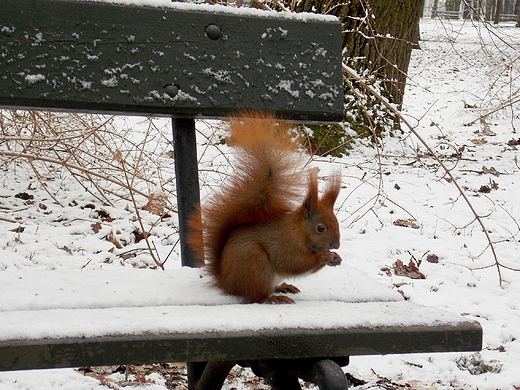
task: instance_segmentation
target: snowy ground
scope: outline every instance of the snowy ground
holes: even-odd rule
[[[442,309],[478,320],[484,328],[484,349],[478,354],[468,353],[354,357],[345,371],[365,382],[359,389],[520,389],[520,313],[517,306],[520,293],[520,273],[509,268],[520,269],[518,245],[520,208],[517,204],[520,187],[518,102],[515,111],[510,108],[498,110],[512,93],[518,101],[520,84],[519,53],[520,29],[504,24],[497,28],[457,21],[426,20],[421,23],[422,50],[414,51],[409,73],[410,77],[403,114],[449,169],[484,225],[486,234],[451,180],[415,136],[406,134],[400,139],[385,139],[380,149],[359,145],[349,156],[342,159],[317,161],[323,172],[341,166],[345,188],[340,195],[338,215],[342,228],[342,246],[339,251],[345,263],[359,269],[380,282],[400,291],[410,301]],[[62,172],[37,178],[26,163],[5,162],[0,189],[0,272],[31,270],[116,270],[122,267],[154,267],[143,241],[136,242],[136,216],[131,202],[113,198],[113,206],[103,205]],[[184,388],[176,367],[162,367],[145,376],[145,370],[125,378],[124,374],[98,371],[87,376],[73,369],[0,373],[0,390],[78,389],[97,390],[131,385],[138,389]],[[167,258],[176,239],[173,230],[175,216],[161,219],[152,213],[140,211],[147,229],[153,226],[151,238],[161,259]],[[265,388],[263,384],[246,372],[234,371],[234,381],[226,385],[228,389]],[[394,274],[393,265],[399,260],[406,264],[413,260],[426,279],[412,279]],[[201,175],[204,182],[210,183],[216,167],[227,162],[208,150],[202,158],[206,163]],[[179,267],[178,254],[175,248],[165,265],[167,270]],[[172,173],[166,168],[161,173],[161,183],[168,183]],[[55,200],[43,189],[42,184],[55,191]],[[141,206],[147,201],[139,198]]]

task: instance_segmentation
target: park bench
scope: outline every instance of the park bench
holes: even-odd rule
[[[515,22],[518,20],[518,16],[514,14],[500,14],[500,21],[503,22]]]
[[[460,17],[460,11],[456,10],[457,11],[449,11],[445,10],[443,11],[437,10],[433,10],[433,15],[441,19],[459,19]]]
[[[341,66],[341,25],[337,19],[318,15],[302,15],[204,5],[162,2],[116,3],[49,0],[0,0],[0,108],[31,109],[135,115],[155,115],[172,117],[182,263],[185,267],[161,272],[149,270],[91,271],[0,271],[0,370],[9,370],[166,362],[188,362],[189,389],[219,389],[232,366],[238,363],[253,368],[254,372],[267,378],[273,389],[299,389],[298,377],[318,384],[321,389],[346,389],[348,383],[341,369],[351,356],[360,355],[481,350],[482,330],[478,322],[406,301],[398,293],[345,266],[320,272],[298,282],[303,291],[295,305],[243,305],[234,297],[223,296],[202,282],[191,249],[186,243],[187,219],[199,202],[197,158],[195,138],[195,118],[221,118],[241,110],[266,110],[290,121],[332,123],[343,119],[343,92]],[[49,283],[48,272],[58,273],[59,285]],[[158,294],[148,299],[144,289],[154,289]]]

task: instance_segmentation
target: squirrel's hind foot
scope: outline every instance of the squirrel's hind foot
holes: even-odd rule
[[[277,304],[295,304],[294,300],[286,296],[276,295],[271,295],[265,299],[260,302],[260,303]]]
[[[295,304],[295,301],[291,298],[281,295],[270,295],[270,296],[261,301],[261,303],[282,304]],[[300,293],[300,290],[295,286],[284,282],[275,288],[275,292],[280,293],[291,293],[293,294]]]

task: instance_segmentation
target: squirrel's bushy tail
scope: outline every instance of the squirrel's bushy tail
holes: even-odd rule
[[[214,274],[218,273],[218,261],[223,247],[230,232],[240,224],[264,222],[277,219],[282,215],[294,211],[301,199],[307,177],[302,170],[304,162],[301,154],[295,153],[300,145],[289,132],[289,126],[279,122],[271,115],[264,113],[250,113],[243,117],[237,117],[230,120],[229,130],[231,135],[227,142],[235,148],[234,174],[223,185],[220,191],[212,196],[202,209],[203,222],[196,218],[192,220],[191,227],[195,232],[190,240],[201,261],[205,259],[210,267],[210,272]],[[200,242],[202,235],[204,243]]]
[[[249,118],[234,118],[230,123],[230,133],[229,144],[236,149],[236,158],[234,175],[229,184],[221,194],[224,200],[236,199],[232,204],[233,209],[230,214],[235,215],[237,224],[249,222],[261,222],[274,219],[287,212],[292,211],[301,198],[306,179],[302,174],[302,155],[296,153],[299,145],[290,132],[287,124],[277,122],[275,118],[265,113],[261,113]],[[242,217],[240,210],[244,210]],[[230,197],[230,193],[236,196]]]

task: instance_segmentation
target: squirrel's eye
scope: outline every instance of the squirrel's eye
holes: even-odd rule
[[[318,225],[317,228],[316,228],[319,233],[324,233],[325,231],[325,227],[322,225]]]

